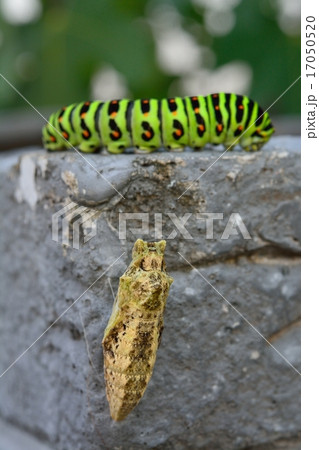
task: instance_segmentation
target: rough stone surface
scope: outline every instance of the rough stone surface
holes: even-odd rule
[[[300,211],[300,139],[288,137],[276,137],[260,152],[251,155],[240,151],[229,152],[214,163],[222,154],[220,150],[178,153],[156,153],[149,155],[85,155],[86,159],[101,172],[106,181],[81,158],[72,152],[53,153],[32,149],[4,153],[1,157],[2,222],[1,259],[1,373],[51,325],[66,309],[71,307],[0,379],[0,414],[2,421],[17,429],[17,433],[25,432],[43,443],[43,448],[66,449],[228,449],[278,449],[297,450],[299,446],[300,416],[299,410],[300,366]],[[166,259],[168,270],[175,280],[171,288],[165,316],[165,327],[152,379],[141,402],[123,423],[113,423],[110,418],[104,390],[101,340],[113,303],[112,290],[117,291],[118,278],[124,271],[131,257],[130,252],[135,239],[154,240],[154,213],[163,215],[163,237],[167,239]],[[96,211],[96,235],[78,249],[52,241],[52,215],[71,201]],[[148,233],[133,234],[131,229],[141,227],[140,221],[127,222],[127,239],[118,239],[119,213],[150,213]],[[237,225],[228,239],[221,239],[232,212],[239,214],[252,239],[244,239]],[[206,239],[207,226],[201,213],[223,213],[223,219],[214,221],[213,239]],[[180,219],[189,213],[185,228],[190,236],[181,233],[172,222],[172,212]],[[10,435],[0,439],[0,448],[10,449]],[[107,182],[114,184],[124,200]],[[280,352],[281,357],[263,338]]]

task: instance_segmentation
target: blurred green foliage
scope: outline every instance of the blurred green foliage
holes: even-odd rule
[[[251,66],[253,75],[250,95],[265,106],[273,102],[300,74],[300,36],[286,35],[278,25],[275,3],[270,0],[242,0],[234,9],[236,21],[232,30],[224,36],[213,36],[204,27],[204,7],[187,0],[168,0],[164,2],[123,0],[42,0],[42,15],[36,20],[27,24],[14,25],[7,22],[4,17],[0,17],[0,29],[2,40],[0,47],[1,73],[33,104],[38,106],[61,105],[89,99],[91,94],[90,85],[92,77],[97,70],[105,65],[112,66],[125,77],[128,88],[134,98],[143,97],[166,97],[173,81],[178,79],[179,75],[168,74],[161,68],[156,55],[156,41],[150,23],[146,18],[146,12],[157,3],[173,5],[182,17],[181,25],[184,30],[191,34],[199,45],[212,49],[215,56],[214,65],[205,67],[211,70],[235,60],[247,62]],[[275,113],[300,113],[300,88],[298,84],[274,106]],[[0,80],[1,109],[25,106],[24,101],[4,81]],[[219,91],[218,86],[213,86],[212,91]],[[191,91],[189,95],[197,94]]]
[[[301,47],[300,36],[292,37],[283,33],[279,27],[268,2],[249,0],[241,3],[236,10],[237,20],[235,27],[229,35],[215,41],[214,48],[218,56],[218,64],[223,64],[236,56],[236,58],[249,62],[253,69],[253,80],[250,94],[264,105],[271,103],[295,81],[300,74]],[[279,113],[300,113],[300,105],[301,99],[300,84],[298,84],[289,92],[273,107],[273,111]],[[227,49],[231,49],[231,53]]]

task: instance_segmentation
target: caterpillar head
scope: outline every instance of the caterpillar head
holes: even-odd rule
[[[257,151],[268,141],[275,130],[271,122],[268,112],[263,113],[261,109],[258,112],[259,117],[256,122],[249,127],[246,132],[244,132],[242,137],[240,140],[240,144],[245,151]]]

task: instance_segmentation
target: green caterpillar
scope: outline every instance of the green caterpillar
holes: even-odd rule
[[[111,153],[122,153],[126,148],[133,147],[140,152],[151,152],[160,147],[164,147],[169,150],[182,150],[187,145],[197,150],[209,143],[217,145],[222,144],[227,148],[239,143],[245,151],[257,151],[268,141],[274,130],[268,113],[263,111],[257,103],[245,96],[226,93],[217,93],[206,96],[180,97],[159,100],[155,99],[144,99],[131,101],[127,99],[120,100],[84,102],[67,106],[52,114],[47,125],[43,129],[43,142],[45,147],[50,150],[62,150],[76,145],[80,151],[88,153],[95,152],[104,146]]]

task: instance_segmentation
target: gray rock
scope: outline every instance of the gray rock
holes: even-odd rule
[[[1,304],[1,374],[30,346],[29,350],[2,376],[0,384],[0,417],[5,423],[43,443],[43,448],[66,449],[138,449],[142,448],[173,449],[299,449],[300,415],[300,352],[300,138],[276,137],[260,152],[249,154],[236,150],[223,155],[220,149],[180,153],[155,153],[148,155],[84,155],[91,165],[72,152],[50,153],[35,149],[4,153],[1,157],[1,188],[4,195],[2,204],[1,283],[3,294]],[[141,402],[125,421],[116,424],[110,420],[104,388],[101,340],[111,309],[119,278],[130,261],[132,245],[138,237],[148,240],[160,239],[160,222],[163,236],[167,241],[166,259],[168,271],[175,279],[170,292],[165,317],[165,327],[153,376]],[[123,235],[123,214],[144,213],[148,229],[141,230],[141,219],[126,220],[127,234]],[[76,220],[94,212],[93,223],[88,220],[79,227],[80,248],[76,250]],[[16,449],[11,430],[8,436],[0,437],[0,449]],[[62,219],[52,221],[52,216],[70,203],[75,202],[76,213],[64,212]],[[206,214],[220,214],[209,228]]]
[[[12,450],[30,449],[37,450],[52,450],[52,448],[46,445],[40,441],[31,436],[27,433],[5,422],[0,421],[0,433],[1,439],[0,446],[1,450],[9,449]]]

